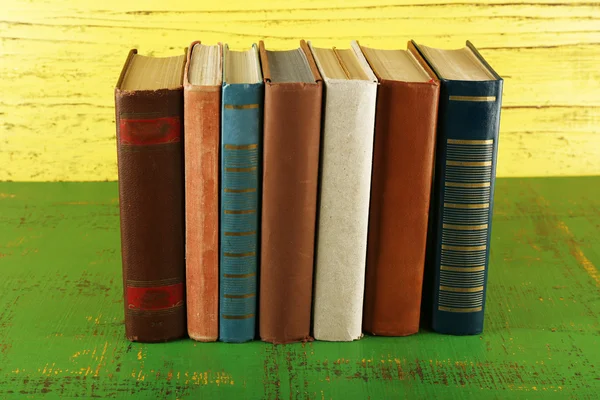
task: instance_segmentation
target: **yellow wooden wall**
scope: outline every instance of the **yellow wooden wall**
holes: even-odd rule
[[[177,53],[195,38],[207,43],[228,42],[232,48],[243,48],[263,37],[269,48],[278,49],[295,46],[299,38],[311,39],[318,46],[347,46],[351,39],[358,39],[365,45],[384,48],[404,48],[408,39],[432,46],[460,48],[469,38],[505,80],[498,176],[600,175],[600,3],[590,0],[585,2],[500,0],[478,3],[461,0],[319,0],[301,1],[265,0],[125,1],[121,0],[69,1],[1,0],[0,12],[0,181],[116,180],[116,169],[113,88],[128,50],[134,46],[143,54],[166,55]]]

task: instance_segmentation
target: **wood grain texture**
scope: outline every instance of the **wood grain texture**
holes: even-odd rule
[[[313,0],[296,3],[278,0],[216,2],[187,0],[172,4],[159,0],[130,2],[107,0],[101,2],[48,0],[44,1],[4,0],[0,22],[0,164],[0,180],[27,181],[81,180],[116,180],[116,157],[114,135],[113,88],[128,50],[135,46],[142,54],[169,55],[179,53],[191,40],[200,39],[205,43],[226,42],[233,48],[246,48],[263,37],[271,49],[290,48],[297,45],[298,38],[310,39],[318,47],[337,45],[347,47],[350,40],[357,39],[364,45],[385,48],[404,48],[409,39],[432,46],[459,48],[470,38],[505,80],[498,176],[600,175],[600,71],[597,66],[600,55],[600,2],[568,2],[551,0],[466,2],[458,0],[423,0],[419,1]]]
[[[119,239],[118,194],[116,183],[0,183],[0,359],[0,399],[110,398],[193,399],[205,398],[296,399],[474,399],[491,398],[596,399],[600,388],[597,366],[600,355],[599,267],[600,263],[600,177],[556,178],[501,179],[497,180],[485,329],[483,335],[456,337],[424,332],[405,338],[366,337],[354,343],[317,342],[275,346],[257,341],[241,345],[222,343],[197,343],[189,339],[154,345],[127,342],[124,335]]]

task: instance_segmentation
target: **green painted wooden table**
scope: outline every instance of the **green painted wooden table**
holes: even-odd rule
[[[159,399],[166,398],[297,399],[410,398],[559,398],[596,399],[600,397],[600,275],[596,266],[600,265],[600,177],[579,178],[498,179],[497,187],[485,329],[481,336],[453,337],[426,332],[407,338],[366,338],[357,342],[340,344],[319,342],[279,346],[256,342],[239,345],[218,343],[202,344],[187,340],[155,345],[133,344],[124,339],[123,312],[120,265],[117,183],[0,183],[0,394],[0,398],[114,397]]]

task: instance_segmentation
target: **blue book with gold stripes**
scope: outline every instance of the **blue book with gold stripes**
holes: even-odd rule
[[[487,63],[471,43],[467,42],[465,48],[458,50],[442,50],[419,45],[418,50],[441,80],[434,190],[431,219],[432,249],[434,274],[432,328],[441,333],[460,335],[480,334],[483,330],[486,291],[490,250],[490,242],[502,91],[503,80]]]
[[[264,88],[257,48],[255,44],[249,51],[231,51],[225,45],[223,54],[224,59],[222,97],[221,160],[220,237],[220,271],[219,340],[226,342],[245,342],[253,339],[255,335],[257,300],[257,263],[259,235],[261,135],[262,128]]]

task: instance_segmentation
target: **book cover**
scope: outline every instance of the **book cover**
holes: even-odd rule
[[[198,42],[193,42],[188,49],[187,61],[184,76],[185,142],[186,268],[187,309],[187,321],[189,337],[198,341],[216,341],[218,337],[219,258],[219,159],[222,59],[221,45],[205,46]]]
[[[432,227],[433,276],[433,305],[432,326],[434,330],[443,333],[459,335],[477,334],[483,332],[486,287],[487,283],[493,201],[503,80],[487,63],[471,43],[467,42],[466,48],[459,50],[440,50],[418,45],[419,51],[441,80],[435,179],[434,211]],[[452,63],[443,62],[451,56]]]
[[[436,124],[440,86],[432,71],[415,57],[416,51],[410,43],[407,50],[379,50],[362,47],[363,52],[380,82],[375,121],[375,135],[365,291],[364,330],[374,335],[393,336],[404,336],[417,333],[419,328],[421,294],[424,270],[427,231],[434,159]]]
[[[130,341],[149,342],[160,342],[183,337],[186,333],[184,276],[185,270],[184,250],[183,115],[183,89],[181,84],[184,56],[169,58],[179,75],[177,82],[169,87],[142,89],[128,89],[124,84],[127,77],[144,69],[142,63],[156,61],[149,57],[139,56],[135,49],[130,52],[115,89],[115,99],[122,257],[126,336]]]
[[[261,235],[260,306],[259,324],[261,340],[274,343],[287,343],[310,340],[315,230],[321,118],[322,82],[316,66],[306,43],[302,40],[300,49],[284,52],[266,50],[262,41],[259,48],[265,86],[264,113],[263,184]]]
[[[331,49],[310,48],[325,84],[324,95],[322,143],[315,265],[313,320],[313,334],[316,340],[339,341],[352,341],[362,337],[362,325],[369,204],[370,197],[377,80],[357,45],[354,41],[350,49]]]
[[[220,306],[219,339],[226,342],[242,342],[252,340],[255,335],[256,325],[258,259],[260,234],[259,227],[259,218],[261,187],[261,157],[264,86],[261,73],[257,47],[254,45],[248,52],[233,52],[224,46],[224,75],[222,91],[221,168],[220,233]],[[236,74],[242,68],[246,69],[247,77]]]

